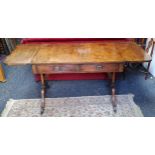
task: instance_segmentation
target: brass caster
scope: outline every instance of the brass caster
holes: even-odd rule
[[[117,106],[113,106],[113,109],[114,113],[117,113]]]
[[[42,107],[41,106],[40,114],[42,115],[44,112],[44,108]]]

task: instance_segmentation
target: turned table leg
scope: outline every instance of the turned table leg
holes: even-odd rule
[[[43,114],[45,107],[45,82],[44,75],[42,74],[40,74],[41,80],[41,106],[40,113]]]
[[[116,75],[114,71],[112,74],[112,82],[111,86],[112,90],[112,103],[114,112],[117,112],[117,106],[116,102],[115,89],[115,80],[116,78],[115,77]]]
[[[148,54],[150,47],[151,49],[151,45],[152,47],[150,55],[152,57],[153,56],[155,43],[153,39],[151,37],[151,39],[148,44],[148,48],[147,46],[146,51]],[[147,80],[149,72],[149,68],[150,68],[151,61],[148,62],[147,70],[145,74],[145,80]]]
[[[3,69],[1,63],[0,65],[0,82],[6,82],[6,81]]]
[[[147,70],[145,74],[145,80],[147,80],[149,72],[149,70],[151,62],[148,62]]]

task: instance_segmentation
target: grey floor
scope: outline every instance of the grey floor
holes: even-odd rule
[[[35,82],[34,79],[33,74],[32,76],[31,66],[15,67],[9,67],[3,64],[3,67],[5,71],[7,82],[3,83],[0,83],[0,112],[2,112],[3,108],[4,108],[7,101],[12,98],[13,99],[21,99],[40,98],[40,83]],[[139,105],[145,117],[146,116],[155,116],[155,78],[144,80],[144,74],[136,70],[128,70],[126,73],[126,77],[125,81],[120,74],[116,83],[116,93],[119,94],[133,94],[135,95],[134,100],[137,105]],[[50,87],[47,92],[47,97],[59,97],[80,96],[86,96],[105,95],[110,94],[110,90],[109,87],[110,81],[106,80],[81,80],[79,81],[50,81],[49,83]]]

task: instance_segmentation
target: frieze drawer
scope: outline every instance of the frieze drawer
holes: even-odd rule
[[[119,63],[115,64],[117,63],[102,63],[98,64],[66,64],[62,65],[64,64],[58,65],[33,65],[32,68],[34,74],[43,74],[66,73],[86,73],[103,72],[122,72],[123,70],[123,64]]]

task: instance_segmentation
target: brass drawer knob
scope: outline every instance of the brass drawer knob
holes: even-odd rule
[[[56,71],[62,71],[64,69],[60,66],[55,66],[54,69]]]
[[[104,66],[102,65],[97,65],[96,68],[98,70],[102,70]]]

